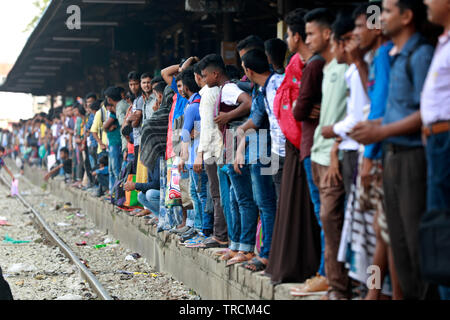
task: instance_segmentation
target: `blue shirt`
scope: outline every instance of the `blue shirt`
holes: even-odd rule
[[[91,129],[95,116],[95,114],[90,114],[88,121],[86,125],[86,129],[89,130]],[[93,147],[97,148],[98,144],[94,137],[92,133],[90,133],[88,138],[90,142],[90,146]]]
[[[254,163],[260,159],[261,153],[265,151],[265,156],[270,157],[271,146],[270,131],[270,124],[269,120],[268,115],[265,108],[265,98],[263,94],[256,85],[252,93],[252,104],[249,118],[258,128],[255,133],[249,134],[246,142],[248,146],[248,163]],[[261,136],[259,130],[267,130],[265,133],[265,137]]]
[[[196,132],[200,132],[200,116],[199,109],[201,96],[197,93],[194,93],[188,101],[188,104],[184,112],[184,120],[181,137],[183,142],[187,142],[191,142],[189,150],[189,159],[187,163],[187,167],[192,170],[196,155],[196,151],[198,147],[199,143],[199,137],[195,138],[192,143],[191,140],[191,132],[194,128]]]
[[[383,125],[396,122],[403,119],[420,110],[420,101],[422,88],[430,65],[432,60],[434,49],[431,45],[421,45],[418,49],[417,45],[423,36],[416,32],[406,43],[400,53],[390,58],[392,59],[389,86],[389,92],[385,115],[383,119]],[[417,133],[401,136],[389,137],[385,142],[408,147],[415,147],[422,146],[421,133],[419,130]],[[407,63],[410,63],[410,68],[412,79],[412,84],[408,74]],[[410,53],[417,48],[413,53]]]
[[[390,41],[381,46],[376,52],[372,63],[369,68],[369,73],[368,94],[371,101],[370,112],[367,120],[374,120],[384,117],[386,106],[389,88],[390,61],[389,52],[393,48],[393,43]],[[376,144],[366,145],[364,153],[364,157],[373,160],[382,158],[382,152],[381,143],[374,143]]]
[[[171,87],[174,91],[176,93],[177,97],[175,108],[173,116],[172,125],[173,125],[175,120],[181,116],[183,115],[185,107],[188,102],[188,100],[181,95],[178,91],[176,78],[174,76],[172,82]]]
[[[109,174],[108,167],[108,166],[103,167],[105,168],[100,169],[96,169],[95,171],[97,174],[98,175],[107,175]]]

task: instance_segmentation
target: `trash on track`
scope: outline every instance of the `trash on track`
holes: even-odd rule
[[[5,235],[3,242],[5,243],[20,244],[25,243],[29,243],[32,241],[30,240],[16,240],[12,238],[7,235]]]

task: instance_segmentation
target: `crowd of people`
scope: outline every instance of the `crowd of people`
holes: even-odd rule
[[[448,247],[450,196],[450,0],[386,0],[362,4],[352,12],[343,11],[337,14],[325,8],[295,10],[286,15],[287,35],[285,41],[274,39],[264,41],[254,34],[237,43],[241,66],[225,65],[222,56],[215,54],[189,58],[153,74],[132,71],[128,75],[128,88],[107,87],[100,96],[91,92],[81,99],[14,125],[12,133],[3,131],[2,144],[15,155],[18,165],[44,166],[47,171],[45,179],[61,175],[73,187],[81,188],[109,201],[158,228],[178,235],[180,243],[189,248],[222,248],[216,252],[228,267],[236,264],[269,277],[274,284],[290,282],[301,283],[290,290],[293,296],[323,293],[323,299],[335,300],[350,299],[356,295],[369,300],[386,299],[450,299],[450,271]],[[381,27],[371,27],[373,5],[381,9]]]

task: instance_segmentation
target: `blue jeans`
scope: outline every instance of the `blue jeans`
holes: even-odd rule
[[[206,212],[207,198],[208,178],[206,172],[204,171],[200,174],[198,174],[191,169],[189,169],[190,181],[190,193],[192,201],[194,206],[195,214],[195,221],[197,225],[200,221],[201,228],[204,234],[208,236],[212,233],[213,227],[213,222],[214,216]]]
[[[239,238],[237,230],[238,230],[237,226],[233,222],[231,211],[230,195],[231,183],[229,178],[226,172],[226,166],[219,167],[218,165],[217,169],[219,184],[220,200],[227,226],[228,237],[230,241],[229,249],[236,251],[239,250]]]
[[[158,228],[161,228],[165,230],[169,230],[182,222],[182,206],[176,206],[168,208],[165,206],[165,202],[167,185],[167,163],[162,156],[159,160],[160,166],[160,213],[158,225]]]
[[[109,173],[109,190],[111,190],[115,183],[119,178],[121,167],[122,154],[121,153],[121,147],[122,146],[119,145],[115,146],[109,146],[108,149],[108,155],[109,167],[108,165]]]
[[[250,252],[254,251],[258,214],[258,209],[253,198],[251,174],[250,173],[250,165],[244,165],[241,169],[242,174],[235,173],[233,165],[227,165],[224,166],[231,183],[230,194],[230,208],[232,219],[232,229],[237,233],[234,237],[235,239],[239,238],[239,251]],[[232,250],[236,250],[236,243],[232,244]]]
[[[140,192],[138,195],[138,201],[147,209],[157,216],[159,216],[160,208],[160,190],[151,189],[146,192]]]
[[[320,219],[320,198],[319,191],[313,180],[311,165],[311,157],[306,157],[303,161],[304,166],[307,178],[308,185],[311,199],[314,207],[314,211],[319,225],[321,230],[320,237],[321,235],[321,260],[319,269],[318,273],[323,276],[325,276],[324,256],[325,242],[324,237],[324,233]]]
[[[271,175],[261,175],[261,167],[269,167],[258,163],[250,165],[250,169],[252,188],[254,199],[259,209],[262,226],[263,240],[263,244],[259,257],[268,259],[270,251],[272,238],[273,229],[277,208],[277,200],[275,186]]]
[[[450,167],[448,164],[450,157],[450,131],[432,135],[427,139],[426,151],[427,165],[427,211],[440,210],[450,210]],[[439,286],[439,290],[442,300],[450,300],[450,287]]]

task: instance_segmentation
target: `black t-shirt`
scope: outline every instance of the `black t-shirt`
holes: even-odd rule
[[[64,173],[69,174],[73,173],[72,172],[72,160],[70,159],[65,159],[67,160],[63,160],[63,167]],[[61,160],[57,160],[57,164],[59,165],[61,164]]]

